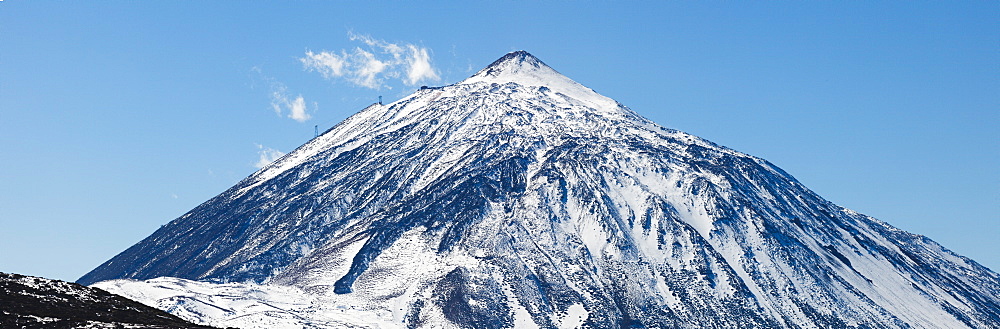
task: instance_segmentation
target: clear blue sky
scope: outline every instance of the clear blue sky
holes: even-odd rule
[[[3,1],[0,7],[0,270],[71,281],[255,171],[260,157],[290,151],[313,136],[313,125],[326,129],[383,95],[390,102],[423,85],[456,83],[511,50],[525,49],[571,78],[617,100],[653,121],[771,161],[829,200],[930,238],[993,269],[1000,269],[1000,55],[1000,2],[766,2],[546,2],[497,1],[480,3],[416,1],[386,3],[314,1],[288,3],[281,1]],[[307,69],[300,58],[326,51],[348,61],[360,58],[359,47],[387,65],[366,88],[356,66],[340,76]],[[404,64],[394,63],[388,48],[426,50],[435,75],[408,86]],[[298,97],[308,119],[301,122],[288,117]]]

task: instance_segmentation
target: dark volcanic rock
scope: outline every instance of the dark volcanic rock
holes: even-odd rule
[[[87,287],[74,283],[16,274],[0,273],[0,328],[167,328],[209,329],[214,328],[190,323],[170,314],[100,289]]]

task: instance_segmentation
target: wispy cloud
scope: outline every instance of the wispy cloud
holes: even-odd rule
[[[304,57],[300,59],[306,69],[320,73],[324,78],[332,80],[342,78],[358,86],[374,89],[389,88],[386,81],[390,79],[400,79],[404,84],[412,86],[425,81],[436,81],[440,79],[431,62],[429,49],[411,44],[397,44],[351,32],[349,36],[351,41],[360,41],[365,47],[356,47],[352,50],[328,51],[317,52],[307,51]]]
[[[259,159],[254,165],[259,169],[264,167],[273,162],[286,154],[282,152],[259,144],[256,144],[258,151]]]
[[[290,96],[286,85],[277,81],[273,78],[265,76],[257,66],[250,69],[266,82],[270,91],[271,107],[278,116],[285,116],[299,122],[304,122],[312,118],[310,112],[314,112],[318,108],[318,104],[313,102],[311,107],[308,106],[303,96],[300,94],[294,97]]]
[[[429,80],[436,81],[440,79],[435,70],[431,65],[429,55],[426,48],[419,48],[409,44],[408,47],[412,56],[408,57],[407,62],[407,78],[405,82],[409,85],[414,85],[423,80]]]
[[[346,53],[342,51],[339,55],[332,52],[313,53],[312,51],[306,51],[306,57],[299,59],[305,66],[311,70],[315,70],[324,76],[324,78],[330,79],[342,77],[345,73],[345,67],[347,64],[346,58],[348,57]]]
[[[287,89],[283,84],[278,83],[277,85],[272,87],[271,96],[271,108],[280,116],[287,112],[287,117],[300,122],[305,122],[311,118],[305,100],[301,94],[294,97],[289,96]],[[317,107],[316,103],[313,103],[313,110]]]

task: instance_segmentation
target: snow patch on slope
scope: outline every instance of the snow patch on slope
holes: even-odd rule
[[[162,277],[143,281],[127,280],[114,280],[98,282],[91,286],[114,293],[169,312],[191,322],[219,327],[233,327],[249,329],[318,328],[401,328],[402,324],[394,321],[387,313],[358,307],[349,295],[320,295],[307,293],[297,287],[235,283],[220,284],[194,281],[178,278]]]

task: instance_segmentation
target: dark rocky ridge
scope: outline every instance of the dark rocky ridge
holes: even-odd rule
[[[155,328],[212,329],[213,327],[203,326],[190,323],[168,313],[96,288],[92,288],[69,282],[0,272],[0,328],[53,328]]]

